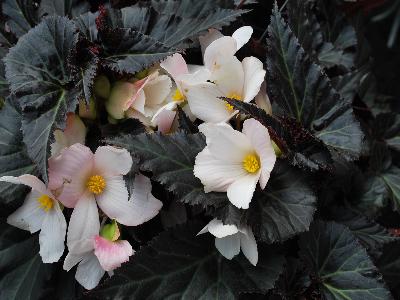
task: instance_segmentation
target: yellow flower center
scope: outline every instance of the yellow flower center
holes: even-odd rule
[[[102,176],[98,175],[92,175],[88,180],[86,184],[87,188],[93,193],[97,195],[102,193],[103,192],[105,187],[106,187],[106,182],[104,178]]]
[[[174,93],[172,97],[173,100],[177,102],[181,102],[185,100],[185,97],[178,88],[177,88]]]
[[[256,154],[249,154],[245,156],[243,160],[243,167],[246,171],[250,173],[254,173],[258,171],[260,169],[260,165],[259,158]]]
[[[230,93],[227,97],[227,98],[234,99],[234,100],[241,101],[242,99],[241,95],[234,93]],[[234,108],[234,106],[230,104],[227,101],[225,104],[228,110],[228,111],[232,111]]]
[[[46,212],[48,212],[54,205],[53,199],[51,198],[47,195],[43,194],[37,200],[39,203],[39,207],[43,209]]]

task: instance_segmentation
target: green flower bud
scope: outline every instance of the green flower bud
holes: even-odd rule
[[[282,152],[278,145],[272,140],[271,141],[272,145],[274,150],[277,157],[281,157],[282,156]]]
[[[121,119],[125,117],[125,111],[130,107],[127,107],[127,103],[131,100],[134,95],[136,91],[134,84],[124,81],[116,81],[113,86],[109,97],[105,104],[106,109],[109,115],[116,120]]]
[[[111,87],[110,82],[106,76],[105,75],[101,75],[97,77],[94,82],[94,92],[96,96],[106,99],[109,97],[110,93],[110,89]]]
[[[120,233],[117,222],[114,219],[111,224],[107,224],[102,227],[100,231],[100,236],[110,241],[115,241],[119,239]]]

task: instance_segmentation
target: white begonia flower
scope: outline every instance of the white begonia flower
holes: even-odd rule
[[[79,116],[72,113],[68,113],[66,121],[66,127],[64,131],[57,129],[54,132],[55,142],[51,144],[51,155],[56,156],[60,154],[63,149],[77,143],[84,144],[87,131],[85,126]]]
[[[255,266],[258,261],[258,252],[256,240],[250,227],[244,226],[239,228],[234,225],[224,225],[219,219],[214,219],[204,227],[197,235],[209,232],[215,237],[215,245],[219,252],[226,258],[230,260],[234,257],[239,254],[241,250],[250,263]]]
[[[262,189],[264,189],[268,181],[276,160],[276,156],[272,145],[268,131],[261,123],[254,119],[249,119],[244,122],[242,132],[237,131],[227,124],[223,123],[218,124],[204,123],[199,126],[199,130],[205,135],[207,145],[196,157],[194,168],[194,175],[201,180],[206,193],[213,191],[218,192],[227,192],[227,196],[230,202],[238,208],[248,209],[258,181]]]
[[[206,48],[204,52],[204,64],[209,73],[207,80],[199,83],[188,78],[182,80],[181,85],[186,94],[186,97],[191,110],[195,116],[204,121],[213,123],[226,122],[236,114],[232,105],[223,102],[219,97],[226,97],[240,101],[249,102],[258,94],[266,72],[261,61],[254,57],[245,57],[241,63],[235,55],[236,51],[246,43],[250,39],[252,32],[252,28],[247,26],[238,29],[232,36],[223,36],[212,41]],[[208,43],[203,40],[203,46]]]
[[[68,230],[67,241],[69,252],[64,262],[64,269],[68,271],[74,266],[79,263],[75,276],[78,282],[87,289],[93,289],[99,282],[106,271],[111,272],[118,267],[124,262],[128,261],[130,256],[135,254],[129,242],[121,240],[109,240],[99,235],[100,227],[98,210],[94,199],[81,199],[77,204],[72,214]],[[130,220],[129,224],[132,226],[137,226],[151,219],[157,215],[162,207],[162,203],[151,194],[151,184],[150,179],[140,174],[135,177],[131,197],[129,201],[131,206],[127,210]]]
[[[8,176],[1,177],[0,181],[16,184],[23,184],[33,188],[27,196],[22,206],[19,208],[7,218],[7,223],[18,228],[34,233],[40,230],[39,237],[40,251],[39,253],[44,263],[50,263],[57,262],[64,252],[64,244],[66,229],[67,228],[66,221],[59,204],[52,192],[47,188],[43,182],[33,175],[26,174],[18,177]]]
[[[261,86],[260,91],[255,98],[255,102],[256,104],[259,108],[264,110],[267,114],[272,115],[272,106],[266,91],[266,83],[265,80]]]

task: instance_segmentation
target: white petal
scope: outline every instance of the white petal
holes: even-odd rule
[[[206,122],[216,123],[228,121],[233,115],[233,113],[227,109],[227,107],[223,101],[218,98],[225,95],[218,89],[216,85],[207,82],[201,84],[191,85],[187,85],[183,84],[183,89],[185,92],[190,109],[195,116],[200,119]]]
[[[76,279],[84,288],[89,290],[95,288],[98,284],[103,276],[105,272],[102,268],[96,256],[91,252],[85,256],[78,266],[75,277]]]
[[[7,218],[7,223],[18,228],[29,231],[33,233],[37,232],[41,227],[44,219],[46,215],[46,213],[40,206],[38,199],[41,195],[41,194],[35,191],[31,191],[27,196],[22,206],[20,207],[13,213]]]
[[[253,28],[250,26],[243,26],[236,30],[232,35],[232,37],[236,40],[237,44],[237,50],[238,50],[249,41],[253,33]]]
[[[162,202],[155,198],[151,193],[151,188],[152,190],[150,179],[140,174],[135,176],[134,187],[129,203],[130,207],[129,212],[130,218],[128,219],[129,223],[124,225],[132,226],[136,226],[141,224],[155,217],[159,212],[163,205]]]
[[[129,203],[128,198],[128,192],[126,187],[125,182],[122,176],[113,176],[111,177],[106,177],[106,187],[104,191],[100,194],[96,196],[96,200],[98,204],[101,209],[109,218],[118,220],[116,222],[129,226],[128,224],[133,221],[131,215],[132,207]]]
[[[75,207],[72,213],[69,224],[67,238],[67,244],[70,252],[74,254],[78,254],[86,252],[92,250],[94,247],[94,237],[99,234],[100,226],[98,210],[93,194],[86,192],[78,202]]]
[[[257,264],[258,260],[258,255],[257,244],[253,233],[251,229],[249,228],[241,228],[240,237],[240,244],[242,251],[245,256],[250,262],[251,264],[255,266]]]
[[[235,256],[239,254],[240,250],[240,239],[239,234],[236,234],[221,238],[216,238],[215,241],[215,245],[218,250],[221,254],[221,255],[230,260]]]
[[[272,108],[271,103],[267,94],[266,89],[266,84],[265,80],[262,84],[259,92],[255,98],[255,102],[258,107],[266,111],[267,114],[272,115]]]
[[[138,119],[143,125],[147,127],[151,127],[152,126],[151,119],[150,117],[147,117],[138,111],[134,109],[129,109],[126,113],[127,117],[129,118]]]
[[[66,257],[64,261],[63,268],[64,270],[68,271],[71,269],[83,259],[87,253],[79,254],[77,254],[77,255],[70,252],[69,252]]]
[[[144,92],[143,89],[140,89],[137,93],[137,95],[134,102],[132,103],[131,108],[135,109],[134,110],[143,114],[145,113],[145,107],[146,97]]]
[[[253,174],[249,174],[237,180],[230,185],[227,190],[227,195],[230,202],[237,207],[243,209],[248,209],[256,187],[257,182],[260,176],[260,172],[258,172]]]
[[[244,97],[243,90],[244,92],[245,75],[242,64],[235,56],[221,60],[219,67],[214,70],[211,75],[210,81],[214,82],[217,86],[219,90],[223,92],[223,96],[228,97],[238,96],[242,99]]]
[[[246,171],[242,168],[242,163],[236,163],[228,162],[217,159],[212,155],[207,147],[198,154],[195,161],[194,170],[194,175],[201,180],[202,184],[204,185],[204,189],[206,193],[211,191],[220,192],[226,192],[228,188],[232,183],[246,175]]]
[[[259,93],[261,85],[264,81],[266,72],[263,68],[263,65],[261,61],[254,57],[246,57],[242,62],[244,72],[244,76],[243,101],[245,102],[249,102]]]
[[[102,146],[98,147],[94,155],[95,166],[94,164],[95,171],[97,171],[103,176],[126,175],[130,171],[132,164],[132,158],[129,152],[125,149],[121,149],[110,146]]]
[[[167,71],[175,81],[176,81],[179,76],[188,73],[188,67],[183,57],[180,53],[175,53],[175,54],[169,57],[163,61],[160,65],[163,69]]]
[[[215,218],[207,225],[208,227],[208,231],[213,235],[218,238],[222,238],[231,235],[238,233],[238,228],[234,225],[229,224],[225,225],[222,222],[222,221]]]
[[[0,177],[0,181],[9,182],[9,183],[18,184],[22,184],[26,185],[30,187],[34,190],[38,192],[42,195],[44,194],[50,196],[48,197],[54,198],[54,197],[50,191],[48,191],[44,183],[39,179],[35,176],[29,174],[25,174],[18,177],[10,176],[6,176]]]
[[[204,123],[199,126],[199,129],[206,137],[207,146],[210,152],[214,157],[223,161],[235,163],[242,164],[243,160],[246,155],[254,150],[247,136],[240,132],[233,129],[230,125],[226,124],[214,124]]]
[[[64,245],[66,230],[67,226],[65,218],[57,202],[55,202],[53,208],[48,211],[42,225],[40,234],[39,235],[40,251],[40,255],[44,263],[50,263],[57,262],[62,255],[64,251]]]
[[[184,96],[185,94],[186,96],[186,92],[183,86],[186,85],[193,85],[207,82],[211,77],[211,75],[210,71],[203,66],[199,66],[196,70],[189,74],[185,74],[180,76],[179,77],[176,82],[176,83],[181,90]]]
[[[208,30],[208,33],[203,36],[201,36],[200,35],[199,40],[201,47],[202,54],[204,57],[205,50],[211,43],[220,38],[225,36],[221,33],[221,32],[215,29],[212,28]]]
[[[177,104],[176,102],[170,102],[159,109],[153,117],[151,121],[153,125],[158,127],[158,131],[162,132],[163,133],[167,133],[170,131],[171,127],[176,115],[176,111],[173,110],[176,108]]]
[[[233,57],[237,50],[237,41],[233,38],[228,36],[224,36],[212,42],[206,49],[204,53],[204,65],[212,72],[220,67],[221,61],[225,60],[224,59]]]
[[[272,170],[276,161],[276,155],[272,145],[270,137],[267,128],[262,125],[261,123],[254,119],[249,119],[244,122],[242,131],[250,140],[258,155],[260,159],[261,166],[260,185],[262,189],[264,189],[269,179]]]

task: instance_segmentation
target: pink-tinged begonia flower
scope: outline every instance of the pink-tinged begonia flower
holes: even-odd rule
[[[239,254],[241,250],[250,263],[255,266],[258,261],[258,255],[257,244],[251,228],[247,226],[238,228],[237,226],[233,225],[224,225],[219,219],[214,219],[204,227],[197,235],[209,232],[215,237],[215,245],[219,252],[226,258],[230,260],[234,257]]]
[[[100,227],[98,210],[95,202],[89,198],[85,198],[78,202],[76,207],[72,213],[67,238],[67,243],[69,252],[64,262],[64,269],[68,271],[75,265],[79,263],[76,274],[77,281],[87,289],[95,288],[106,271],[110,272],[117,268],[123,263],[129,260],[129,257],[135,253],[128,241],[118,240],[119,234],[108,237],[99,235]],[[134,181],[132,194],[129,203],[130,207],[126,209],[130,216],[131,221],[129,222],[131,226],[137,226],[151,219],[157,215],[162,207],[162,203],[151,194],[151,183],[149,179],[142,175],[137,175]]]
[[[261,123],[254,119],[249,119],[244,122],[242,132],[237,131],[227,124],[223,123],[218,124],[204,123],[199,126],[199,130],[206,136],[206,141],[207,145],[196,157],[194,169],[194,175],[201,180],[204,186],[204,191],[207,193],[212,191],[219,192],[227,192],[227,196],[230,202],[238,208],[247,209],[251,201],[257,182],[259,182],[262,189],[264,189],[268,181],[276,160],[276,156],[272,146],[268,131]]]
[[[33,175],[26,174],[18,177],[8,176],[4,176],[0,178],[1,181],[17,184],[23,184],[32,188],[31,192],[27,195],[23,205],[6,219],[9,224],[24,230],[34,233],[40,230],[39,236],[40,254],[44,263],[50,263],[57,262],[64,252],[64,244],[66,229],[66,221],[58,202],[52,192],[47,188],[43,182]]]
[[[187,100],[191,110],[195,116],[204,121],[214,123],[225,122],[234,116],[236,112],[231,105],[219,99],[221,97],[226,97],[240,101],[249,102],[258,94],[266,72],[261,61],[254,57],[245,57],[241,63],[235,55],[236,51],[249,40],[252,32],[248,27],[243,27],[234,32],[234,37],[224,36],[212,41],[206,48],[204,54],[204,64],[209,73],[208,81],[198,82],[186,79],[182,80],[182,87],[186,94]]]
[[[63,149],[77,143],[84,144],[87,130],[84,124],[80,118],[76,115],[72,113],[67,113],[66,127],[64,131],[57,129],[54,132],[55,142],[51,144],[51,152],[52,156],[59,155]]]

